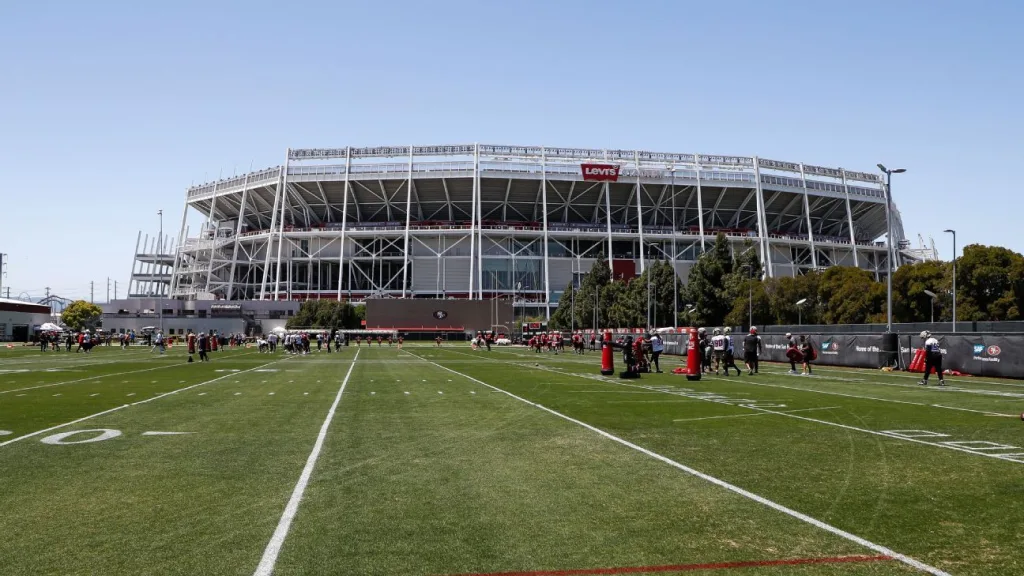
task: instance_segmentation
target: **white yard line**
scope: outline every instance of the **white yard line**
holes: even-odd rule
[[[322,425],[311,452],[276,528],[255,571],[253,576],[268,576],[273,573],[280,551],[287,536],[319,456],[330,425],[351,375],[359,355],[359,350],[357,350],[347,373]]]
[[[948,386],[938,388],[932,387],[931,390],[943,390],[944,393],[959,393],[1006,398],[1020,399],[1024,398],[1024,393],[1016,392],[1008,392],[971,388],[964,388],[946,385]],[[909,389],[921,389],[922,387],[918,384],[904,384],[888,382],[873,381],[869,379],[857,379],[855,383],[859,384],[900,388]],[[819,379],[843,382],[855,382],[851,379],[841,379],[836,377],[824,376]],[[766,371],[767,374],[782,375],[787,375],[785,371],[774,371]],[[818,378],[812,377],[812,381]]]
[[[489,388],[562,419],[585,428],[615,442],[651,457],[682,471],[799,520],[879,553],[890,557],[914,568],[936,576],[952,576],[946,572],[888,548],[833,526],[717,478],[701,472],[586,423],[530,401],[492,385],[434,362],[429,362],[437,367]],[[266,576],[271,573],[258,573],[259,576]]]
[[[676,419],[672,422],[684,422],[717,419],[770,415],[766,413],[756,413],[754,414],[742,414],[734,415],[716,416],[681,419]],[[781,411],[787,414],[797,412],[837,409],[842,407],[838,406],[833,406],[827,407],[810,408],[791,410]]]
[[[168,364],[154,367],[117,373],[104,374],[75,380],[57,382],[20,388],[0,391],[0,395],[16,392],[20,392],[37,389],[78,383],[100,379],[152,371],[162,369],[181,366],[184,364],[178,363]],[[252,354],[252,352],[240,354],[239,356]]]
[[[190,389],[209,384],[226,378],[261,368],[279,361],[279,360],[241,372],[226,375],[161,394],[147,399],[123,405],[45,429],[34,432],[0,443],[0,448],[16,442],[43,434],[50,431],[58,429],[88,420],[130,407],[143,404]]]
[[[972,377],[968,378],[951,376],[947,378],[951,382],[961,384],[977,384],[1003,386],[1023,388],[1024,384],[1013,382],[983,381],[976,380]],[[880,371],[870,369],[850,367],[851,368],[833,367],[815,364],[814,369],[826,372],[841,373],[849,373],[869,375],[878,375]],[[888,377],[920,380],[924,374],[897,373],[890,372],[882,374]]]
[[[932,442],[903,436],[883,431],[873,430],[791,414],[787,411],[780,411],[713,398],[687,395],[683,397],[714,403],[740,407],[760,413],[771,414],[807,421],[883,437],[926,445],[995,459],[1007,462],[1020,463],[1024,462],[1014,458],[1012,454],[995,454],[969,449],[946,443]],[[905,401],[874,398],[849,394],[758,382],[754,382],[752,378],[740,379],[718,377],[714,379],[746,385],[778,388],[840,396],[946,409],[954,409],[945,406]],[[670,395],[683,396],[677,392],[649,386],[626,383],[595,375],[591,376],[572,374],[541,366],[536,366],[532,368],[568,376],[585,378],[603,382],[612,385],[654,391]],[[987,415],[1002,416],[1008,415],[992,412],[980,412]]]
[[[852,398],[918,406],[969,412],[992,416],[1009,417],[1018,417],[1018,414],[1008,414],[990,411],[979,410],[942,405],[860,395],[825,390],[761,382],[757,382],[751,379],[743,380],[728,380],[734,382],[740,382],[744,384],[800,391],[821,394]],[[533,366],[529,368],[548,371],[568,376],[579,376],[574,374],[559,371],[554,369],[541,366]],[[595,375],[594,380],[614,384],[618,383]],[[894,385],[911,389],[922,389],[917,386],[910,386]],[[494,359],[495,362],[513,362],[509,360],[500,360]],[[775,374],[784,375],[784,372],[768,372]]]

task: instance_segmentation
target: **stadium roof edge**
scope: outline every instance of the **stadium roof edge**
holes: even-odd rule
[[[657,152],[638,150],[477,144],[453,145],[348,147],[322,148],[289,148],[287,152],[288,161],[346,160],[372,158],[402,158],[482,155],[493,158],[541,159],[622,163],[723,167],[743,169],[762,169],[868,182],[878,184],[883,181],[880,174],[835,168],[749,156],[713,155],[709,154]],[[239,185],[247,176],[266,177],[281,170],[281,165],[229,178],[190,186],[187,191],[238,180]]]

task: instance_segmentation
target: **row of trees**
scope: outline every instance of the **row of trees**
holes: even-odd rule
[[[793,277],[765,278],[756,247],[750,242],[734,253],[724,235],[719,235],[712,249],[703,254],[691,268],[685,287],[675,276],[669,263],[662,261],[650,263],[641,275],[627,282],[612,282],[606,260],[599,258],[576,290],[568,285],[550,322],[554,328],[594,328],[612,326],[646,326],[650,317],[652,326],[689,325],[741,325],[756,324],[797,324],[885,323],[886,287],[872,273],[859,268],[838,266]],[[1006,248],[968,245],[957,261],[957,321],[995,321],[1024,319],[1024,256]],[[933,306],[935,322],[952,320],[952,265],[946,262],[924,262],[900,267],[893,275],[893,322],[931,322]],[[679,309],[679,317],[673,319],[673,309]],[[924,291],[936,294],[935,300]]]
[[[286,324],[286,328],[357,329],[362,327],[362,322],[365,318],[365,306],[354,306],[349,303],[330,300],[307,300],[301,304],[295,316],[289,318]]]

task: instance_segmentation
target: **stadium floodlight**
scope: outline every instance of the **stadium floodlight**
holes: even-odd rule
[[[952,313],[952,332],[956,334],[956,322],[957,318],[956,313],[956,262],[957,258],[956,245],[956,231],[952,229],[946,229],[943,233],[950,233],[953,237],[953,248],[952,271],[952,294],[953,298]]]
[[[886,234],[887,262],[887,333],[892,333],[892,290],[893,258],[891,213],[891,178],[892,174],[899,174],[907,171],[902,168],[889,170],[883,164],[879,163],[877,165],[882,172],[886,174],[885,193]]]
[[[807,298],[803,298],[795,303],[798,309],[798,325],[802,325],[802,305],[807,302]]]

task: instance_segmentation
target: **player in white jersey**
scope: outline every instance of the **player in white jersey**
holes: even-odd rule
[[[722,330],[716,327],[713,331],[713,335],[711,341],[715,366],[715,373],[717,376],[720,372],[720,367],[724,359],[727,344],[725,336],[722,335]]]
[[[940,386],[945,386],[942,364],[942,351],[938,340],[932,336],[929,331],[922,331],[920,337],[924,340],[925,358],[925,368],[923,380],[918,383],[922,385],[927,385],[929,376],[932,369],[934,369],[938,377]]]
[[[724,356],[724,367],[725,375],[729,376],[729,369],[733,368],[737,371],[737,375],[741,375],[741,371],[735,362],[735,343],[732,335],[731,334],[732,330],[728,326],[724,330],[724,337],[726,342],[726,346]]]

